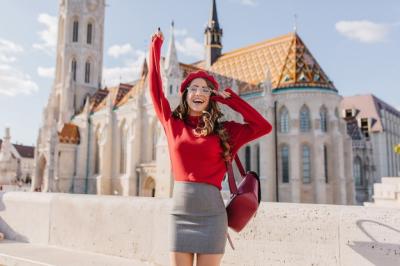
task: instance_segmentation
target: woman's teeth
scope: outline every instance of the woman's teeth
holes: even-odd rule
[[[201,100],[193,100],[193,103],[196,104],[202,104],[205,102]]]

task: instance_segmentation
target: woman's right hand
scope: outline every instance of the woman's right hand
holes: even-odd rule
[[[158,28],[158,30],[154,33],[153,34],[151,38],[152,42],[154,39],[155,38],[157,37],[160,38],[163,42],[164,38],[163,34],[160,28]]]

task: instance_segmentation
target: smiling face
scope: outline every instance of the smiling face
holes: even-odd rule
[[[196,116],[200,116],[202,113],[202,111],[206,110],[208,106],[210,98],[210,93],[205,93],[205,91],[209,87],[205,79],[200,78],[196,78],[190,83],[187,94],[186,99],[187,102],[189,107],[189,115]],[[193,90],[196,88],[198,90]]]

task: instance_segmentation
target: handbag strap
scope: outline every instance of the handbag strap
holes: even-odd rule
[[[237,189],[236,182],[235,182],[232,164],[231,160],[226,163],[228,175],[228,181],[231,194],[235,194],[237,193]],[[237,154],[236,154],[234,158],[242,178],[244,178],[245,174],[245,172],[240,160]]]
[[[244,178],[245,174],[246,174],[241,162],[237,154],[235,156],[235,161],[240,173],[243,178]]]

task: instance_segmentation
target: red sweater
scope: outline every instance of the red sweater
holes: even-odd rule
[[[150,91],[156,114],[161,122],[167,137],[172,168],[175,181],[184,181],[206,183],[216,186],[220,191],[222,187],[221,184],[226,171],[226,163],[221,155],[222,151],[219,136],[214,133],[204,137],[198,137],[194,136],[192,131],[196,126],[200,116],[189,116],[186,122],[173,117],[169,103],[164,94],[162,84],[160,72],[160,52],[163,40],[159,37],[155,37],[152,42],[150,49],[149,72],[149,83]],[[231,97],[225,99],[221,96],[212,96],[210,100],[214,100],[227,105],[242,115],[246,123],[243,124],[232,121],[228,121],[223,123],[230,137],[229,144],[230,142],[232,157],[236,154],[239,148],[246,143],[262,136],[270,132],[272,128],[270,123],[250,105],[234,92],[230,89],[225,89],[231,93]]]

